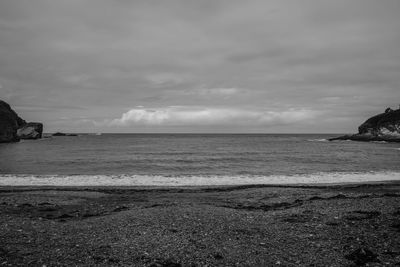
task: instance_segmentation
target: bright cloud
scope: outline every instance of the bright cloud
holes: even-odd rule
[[[135,108],[130,110],[122,115],[121,118],[112,120],[109,124],[116,126],[145,125],[268,125],[285,124],[309,120],[316,116],[315,111],[303,109],[291,109],[284,111],[270,111],[243,109],[223,108],[197,107],[177,107],[155,108],[156,109]]]

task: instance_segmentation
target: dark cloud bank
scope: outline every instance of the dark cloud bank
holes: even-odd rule
[[[352,132],[365,118],[382,111],[387,106],[397,106],[400,101],[400,0],[371,1],[367,0],[337,1],[316,0],[312,1],[193,1],[189,0],[173,1],[46,0],[2,0],[0,4],[0,86],[1,98],[8,102],[27,120],[42,120],[50,131],[107,132]]]

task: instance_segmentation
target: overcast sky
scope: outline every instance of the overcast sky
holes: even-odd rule
[[[301,0],[286,1],[200,0],[149,0],[143,1],[113,0],[0,0],[0,98],[8,102],[26,121],[44,121],[45,131],[88,132],[244,132],[277,133],[342,133],[355,132],[358,125],[370,116],[383,111],[387,106],[398,107],[400,100],[400,0]]]

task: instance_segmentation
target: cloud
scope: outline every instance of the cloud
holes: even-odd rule
[[[206,125],[261,125],[265,126],[272,125],[278,125],[310,120],[316,116],[315,111],[304,109],[291,109],[284,111],[270,111],[246,109],[199,107],[185,107],[177,106],[171,107],[150,109],[142,108],[134,108],[122,114],[121,118],[112,120],[108,125],[119,126],[146,125],[183,125],[187,126]]]
[[[324,131],[349,132],[367,117],[381,111],[383,107],[396,105],[400,96],[400,54],[398,50],[400,43],[400,1],[349,0],[286,0],[256,0],[252,1],[230,0],[180,0],[160,1],[80,0],[60,1],[38,0],[0,0],[0,96],[14,107],[22,107],[20,116],[44,122],[47,129],[68,130],[73,121],[67,121],[53,126],[58,117],[76,118],[81,115],[100,122],[117,118],[114,123],[127,127],[110,127],[101,123],[95,126],[99,131],[148,130],[148,124],[153,132],[178,131],[209,131],[244,132],[252,129],[240,125],[255,124],[254,132],[319,132]],[[308,110],[323,110],[326,117],[309,125],[303,124],[302,116],[314,114]],[[153,109],[137,108],[121,116],[124,111],[139,105],[158,108]],[[352,119],[345,123],[329,123],[339,117]],[[268,126],[294,120],[301,122],[274,126]],[[77,106],[85,109],[67,109],[66,106]],[[80,125],[77,131],[87,131]],[[236,124],[232,127],[224,127],[225,124]],[[142,125],[130,129],[128,125]],[[183,127],[167,127],[176,124]]]

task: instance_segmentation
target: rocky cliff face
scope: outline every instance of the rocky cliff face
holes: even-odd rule
[[[386,137],[400,138],[400,108],[399,110],[389,111],[385,113],[380,114],[370,118],[359,127],[359,134]]]
[[[370,118],[360,125],[358,129],[358,134],[351,135],[347,135],[335,138],[329,140],[344,140],[367,141],[379,141],[396,142],[400,142],[400,109],[396,110],[387,109],[385,113],[379,114]]]
[[[26,121],[19,117],[15,111],[11,109],[10,105],[0,99],[0,143],[17,142],[21,139],[33,139],[42,138],[43,124],[39,123],[26,123]]]
[[[7,142],[14,142],[19,141],[19,137],[17,135],[17,129],[21,127],[27,123],[17,115],[6,102],[0,100],[0,143]]]

